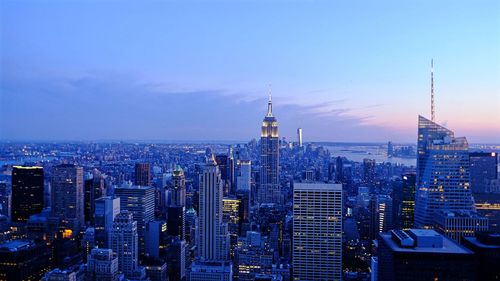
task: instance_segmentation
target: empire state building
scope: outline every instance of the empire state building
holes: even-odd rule
[[[270,95],[268,103],[268,108],[267,113],[263,121],[261,129],[261,138],[260,145],[261,149],[260,164],[260,182],[257,194],[257,199],[258,203],[280,203],[281,193],[279,183],[279,146],[278,123],[276,117],[273,116],[272,109],[272,101]]]

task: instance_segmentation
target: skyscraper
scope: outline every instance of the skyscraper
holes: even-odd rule
[[[95,240],[97,246],[101,248],[111,248],[111,234],[115,217],[120,213],[120,198],[105,197],[101,197],[95,201],[94,223],[95,231]]]
[[[456,138],[453,132],[419,115],[418,130],[418,141],[417,146],[418,150],[417,163],[417,184],[415,214],[415,226],[432,228],[434,216],[438,211],[464,212],[473,211],[474,207],[470,186],[468,143],[465,137]]]
[[[298,144],[299,147],[303,147],[303,133],[302,128],[298,128],[297,130]]]
[[[267,113],[263,121],[261,129],[261,139],[260,144],[261,148],[260,161],[260,184],[258,190],[257,202],[261,203],[280,203],[280,199],[281,195],[279,183],[279,146],[278,123],[276,117],[273,116],[272,109],[272,101],[270,95],[268,103],[268,108]]]
[[[249,160],[239,160],[238,162],[239,172],[237,178],[237,191],[241,191],[250,192],[251,188],[251,161]]]
[[[415,195],[416,173],[407,173],[402,176],[402,200],[400,205],[400,209],[398,213],[399,215],[399,220],[401,224],[401,227],[405,230],[412,228],[414,223],[415,199]]]
[[[342,184],[306,183],[298,183],[294,185],[293,198],[293,262],[294,280],[341,280],[342,276]]]
[[[97,171],[95,174],[88,174],[84,182],[84,212],[85,222],[92,222],[95,209],[95,200],[99,198],[104,195],[104,180]]]
[[[77,232],[84,224],[84,217],[83,168],[70,164],[62,164],[54,167],[52,174],[51,186],[52,204],[52,215],[61,219],[61,226],[69,228]]]
[[[213,156],[211,160],[207,163],[200,177],[199,198],[199,227],[197,240],[198,250],[198,258],[203,261],[226,260],[228,256],[229,236],[228,237],[227,226],[223,226],[223,209],[222,182],[219,169]]]
[[[134,219],[137,223],[137,226],[139,238],[139,244],[140,254],[144,253],[144,237],[147,223],[154,219],[155,195],[155,191],[153,187],[147,186],[124,186],[115,189],[115,196],[120,197],[120,210],[122,211],[126,210],[132,213]]]
[[[133,218],[133,214],[126,210],[124,210],[115,218],[112,233],[112,250],[118,255],[118,265],[119,269],[127,278],[131,279],[144,276],[146,272],[142,273],[138,265],[139,260],[138,256],[139,252],[137,223]]]
[[[12,172],[12,186],[11,209],[11,218],[12,222],[26,222],[30,216],[41,212],[44,206],[44,176],[43,167],[39,167],[33,166],[29,167],[21,166],[14,166]]]
[[[215,158],[217,165],[218,165],[221,176],[221,178],[223,185],[224,196],[227,196],[229,193],[230,181],[229,177],[228,160],[229,160],[227,155],[222,154],[220,155],[216,155]]]
[[[470,164],[471,189],[473,193],[479,193],[490,192],[489,187],[492,181],[498,179],[498,174],[497,169],[498,163],[497,154],[494,152],[474,152],[469,154]]]
[[[375,169],[376,163],[374,159],[364,159],[363,162],[363,183],[370,188],[371,191],[375,185],[376,172]]]
[[[150,186],[151,184],[151,177],[150,164],[148,163],[136,163],[135,166],[135,185],[144,186]]]
[[[173,172],[172,177],[171,201],[171,204],[175,206],[185,206],[186,202],[186,190],[185,177],[184,172],[180,166],[176,166],[176,167]]]

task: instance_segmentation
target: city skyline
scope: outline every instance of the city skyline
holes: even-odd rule
[[[257,124],[265,112],[265,102],[270,87],[273,94],[275,115],[279,118],[281,135],[294,140],[297,128],[303,128],[304,141],[337,141],[414,142],[418,114],[430,117],[430,61],[434,58],[437,123],[453,127],[459,136],[467,136],[471,143],[500,143],[497,110],[499,104],[500,48],[498,10],[500,3],[425,2],[408,6],[394,3],[368,4],[347,4],[319,2],[297,2],[287,5],[278,1],[269,3],[253,1],[235,4],[225,2],[151,3],[145,5],[75,1],[70,4],[48,1],[26,5],[4,0],[1,7],[2,21],[0,135],[0,140],[247,140],[259,137]]]

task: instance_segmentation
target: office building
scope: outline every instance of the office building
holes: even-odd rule
[[[475,269],[474,256],[473,252],[461,246],[454,241],[440,234],[433,230],[417,229],[411,229],[406,231],[400,230],[394,230],[390,232],[379,233],[377,255],[378,253],[378,260],[377,264],[378,280],[390,281],[397,280],[475,280]]]
[[[140,186],[151,186],[151,175],[150,164],[148,163],[136,163],[135,166],[135,179],[134,184]]]
[[[126,210],[132,213],[134,219],[137,223],[137,226],[139,238],[139,245],[140,253],[144,254],[144,236],[147,223],[155,219],[154,211],[155,207],[155,191],[153,187],[147,186],[123,186],[121,187],[115,188],[115,196],[120,197],[120,210],[122,211]]]
[[[51,269],[51,253],[46,244],[44,243],[35,243],[34,241],[26,240],[8,240],[0,244],[0,280],[42,280],[43,276]]]
[[[464,237],[462,241],[464,246],[475,253],[478,266],[476,280],[500,280],[500,267],[498,266],[500,263],[500,233],[484,232],[482,233],[476,233],[476,236],[472,237]]]
[[[468,145],[467,141],[464,137],[456,138],[453,132],[419,115],[418,141],[417,172],[416,178],[417,186],[415,208],[415,226],[430,228],[433,226],[433,219],[436,213],[440,211],[463,212],[473,211],[474,208],[472,194],[470,188],[469,159]]]
[[[166,257],[167,265],[169,280],[185,280],[186,276],[186,249],[187,245],[185,241],[180,239],[177,237],[171,237],[168,244],[166,251]]]
[[[192,264],[189,272],[188,273],[188,281],[232,281],[233,272],[232,270],[232,266],[230,262],[215,261],[205,262],[201,262],[197,261]]]
[[[376,179],[376,170],[375,172],[376,163],[374,159],[364,159],[363,162],[363,184],[369,187],[372,192],[375,185]]]
[[[86,281],[115,281],[119,280],[119,259],[117,255],[111,249],[101,248],[93,248],[88,257],[86,268]]]
[[[342,276],[342,184],[306,183],[295,183],[293,193],[293,272],[294,280],[341,280]]]
[[[414,223],[415,200],[416,182],[416,173],[407,173],[402,175],[402,199],[401,203],[399,207],[399,221],[402,229],[406,230],[412,228]]]
[[[469,237],[473,236],[478,232],[484,232],[489,230],[489,223],[487,218],[479,215],[477,213],[469,212],[466,213],[450,212],[443,211],[436,214],[434,221],[434,227],[437,231],[461,244],[463,237]]]
[[[180,166],[176,166],[176,167],[173,172],[172,177],[171,200],[171,204],[174,206],[185,206],[186,204],[186,190],[185,177],[184,172]]]
[[[145,238],[145,252],[147,256],[154,258],[161,258],[164,253],[162,252],[166,250],[167,234],[167,223],[163,221],[153,220],[155,221],[151,221],[147,224]]]
[[[303,133],[302,128],[298,128],[297,131],[298,145],[299,147],[303,147]]]
[[[281,203],[281,195],[279,181],[279,144],[278,123],[276,117],[273,116],[271,95],[268,102],[268,108],[267,113],[263,121],[261,129],[260,150],[260,179],[257,196],[257,203]]]
[[[251,188],[251,161],[249,160],[238,160],[238,166],[237,187],[237,191],[243,191],[250,192]]]
[[[85,222],[92,223],[95,210],[95,201],[99,198],[105,195],[104,180],[96,170],[93,174],[87,174],[86,178],[84,182],[84,214]]]
[[[216,155],[215,158],[217,164],[221,175],[221,179],[223,184],[223,190],[224,194],[222,195],[226,196],[229,194],[230,188],[229,170],[228,165],[228,160],[229,160],[227,155],[222,154],[220,155]]]
[[[175,236],[179,236],[181,240],[182,239],[185,239],[185,224],[186,226],[185,217],[185,207],[183,206],[172,206],[167,208],[167,219],[168,231],[168,235]]]
[[[344,162],[342,157],[338,156],[335,161],[336,162],[335,169],[336,182],[339,183],[345,183],[344,170]]]
[[[120,213],[120,198],[106,197],[101,197],[95,201],[94,224],[95,234],[95,238],[96,246],[103,248],[111,248],[111,234],[115,217]]]
[[[83,168],[70,164],[62,164],[53,167],[51,185],[52,207],[52,216],[59,218],[61,221],[60,227],[72,229],[76,234],[84,224],[84,195]]]
[[[29,216],[40,213],[44,207],[44,174],[43,167],[29,166],[13,166],[12,173],[11,209],[11,222],[25,222],[28,220]]]
[[[118,255],[118,269],[124,274],[126,278],[133,279],[140,279],[145,277],[145,272],[143,268],[139,267],[138,263],[139,261],[139,252],[138,229],[137,222],[135,221],[131,212],[126,210],[122,210],[119,215],[115,217],[112,233],[112,251]]]
[[[498,158],[496,152],[469,152],[470,168],[470,183],[471,189],[473,193],[479,193],[492,192],[488,189],[493,181],[498,179],[498,174],[497,170],[498,164]]]
[[[227,231],[227,224],[223,224],[223,211],[222,182],[219,169],[213,156],[211,160],[207,163],[200,177],[199,198],[199,216],[197,244],[198,252],[198,258],[203,261],[226,260],[228,257],[229,237]]]

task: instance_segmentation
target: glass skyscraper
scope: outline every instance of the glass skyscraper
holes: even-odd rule
[[[468,143],[465,137],[455,137],[453,132],[419,115],[418,128],[418,141],[417,146],[418,150],[417,161],[417,185],[415,213],[415,227],[422,227],[431,228],[436,214],[441,211],[464,212],[474,211],[474,205],[470,187]]]

